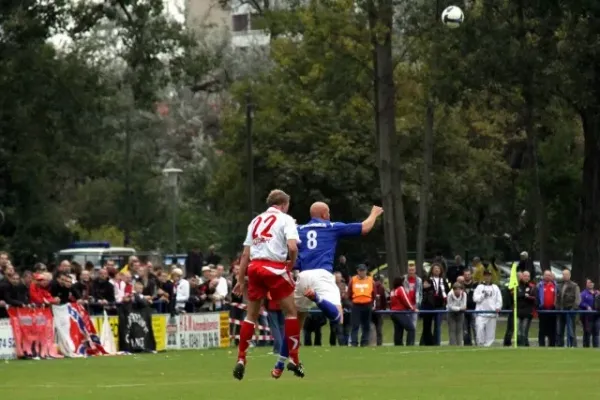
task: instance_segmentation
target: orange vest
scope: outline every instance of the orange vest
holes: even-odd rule
[[[373,278],[370,276],[368,276],[364,279],[359,279],[357,275],[351,278],[352,296],[352,302],[358,304],[367,304],[373,301],[372,295],[373,291]]]

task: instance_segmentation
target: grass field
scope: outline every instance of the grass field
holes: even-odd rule
[[[344,348],[302,348],[307,377],[299,379],[287,372],[278,382],[268,376],[275,357],[266,354],[266,349],[255,349],[250,356],[245,380],[238,382],[232,378],[231,371],[235,362],[235,353],[231,350],[185,351],[148,355],[41,361],[12,361],[0,365],[0,392],[5,399],[34,400],[97,400],[113,399],[212,400],[282,400],[286,399],[309,400],[331,399],[336,400],[430,400],[540,400],[588,398],[595,399],[600,389],[600,358],[595,349],[573,349],[439,348],[406,348],[392,347]]]

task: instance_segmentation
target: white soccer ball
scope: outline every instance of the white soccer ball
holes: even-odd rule
[[[448,6],[442,13],[442,22],[448,27],[453,28],[457,28],[463,23],[464,19],[464,13],[459,7],[455,6]]]

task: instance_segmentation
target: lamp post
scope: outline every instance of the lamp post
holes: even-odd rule
[[[177,212],[178,190],[178,180],[179,176],[183,171],[177,168],[166,168],[162,171],[167,180],[167,186],[173,189],[171,198],[172,218],[172,249],[174,257],[177,253]]]
[[[254,104],[253,106],[250,92],[246,92],[246,139],[247,167],[248,171],[247,180],[248,178],[247,187],[249,199],[248,203],[249,209],[249,218],[251,221],[254,217],[255,207],[254,169],[253,152],[252,130],[253,114]]]

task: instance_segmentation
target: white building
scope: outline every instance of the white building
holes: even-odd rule
[[[231,34],[233,46],[239,48],[247,48],[253,46],[264,46],[269,44],[270,40],[270,35],[264,30],[264,26],[261,16],[248,4],[242,4],[238,1],[233,1],[230,9],[225,9],[220,5],[218,0],[186,0],[185,10],[187,26],[194,29],[227,29]]]

